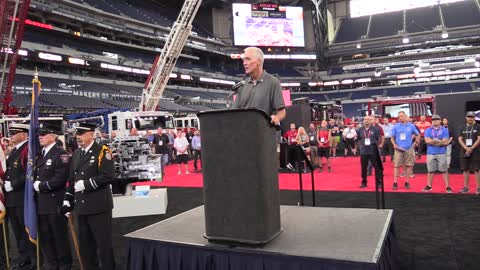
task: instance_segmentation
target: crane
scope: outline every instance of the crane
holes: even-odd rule
[[[168,82],[171,73],[181,52],[183,49],[192,29],[192,23],[197,12],[201,4],[202,0],[185,0],[181,10],[177,19],[173,25],[171,30],[166,40],[163,48],[161,54],[156,57],[149,75],[145,84],[139,109],[141,111],[154,111],[157,107],[164,90]]]

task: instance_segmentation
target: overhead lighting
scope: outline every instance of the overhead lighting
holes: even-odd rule
[[[330,81],[328,82],[324,82],[324,86],[333,86],[338,85],[341,83],[338,81]]]
[[[475,64],[475,67],[479,68],[480,66],[480,62],[479,61],[475,61],[474,66]]]
[[[178,77],[177,74],[173,73],[172,72],[169,76],[169,78],[177,78]]]
[[[377,70],[377,72],[376,70],[374,74],[375,76],[376,77],[380,77],[381,75],[381,71]]]
[[[445,39],[449,37],[449,35],[447,31],[443,31],[441,35],[442,38]]]
[[[409,38],[408,37],[404,37],[402,40],[403,43],[406,44],[410,42]]]
[[[309,82],[308,85],[312,87],[318,86],[322,86],[323,84],[323,82]]]
[[[284,55],[280,55],[265,54],[264,57],[264,59],[275,59],[280,60],[285,59],[304,60],[314,60],[316,59],[316,55],[312,54],[302,54]],[[232,58],[237,55],[231,55]]]
[[[40,52],[38,55],[39,58],[41,59],[53,61],[62,61],[62,56],[53,54]]]
[[[184,80],[191,80],[191,76],[189,75],[181,74],[180,78]]]
[[[299,87],[300,85],[300,83],[281,83],[281,86],[286,87]]]
[[[371,78],[359,78],[361,79],[357,79],[356,78],[355,83],[362,83],[371,82]]]
[[[346,79],[342,81],[341,84],[346,85],[347,84],[351,84],[355,81],[352,79]]]
[[[361,43],[357,43],[356,46],[357,49],[361,49],[362,47]]]
[[[235,85],[235,82],[233,81],[223,80],[219,79],[215,79],[203,77],[200,77],[199,80],[203,82],[207,82],[221,84],[231,85]]]
[[[86,64],[85,60],[77,58],[69,57],[68,60],[69,63],[72,64],[80,65],[84,65]]]
[[[415,74],[417,74],[421,72],[421,68],[419,67],[415,67],[413,71],[414,71]]]
[[[101,68],[119,71],[127,72],[132,73],[143,74],[147,75],[151,73],[149,72],[151,71],[142,69],[128,67],[124,66],[108,64],[109,63],[101,63],[100,66]],[[88,62],[85,63],[88,65]]]

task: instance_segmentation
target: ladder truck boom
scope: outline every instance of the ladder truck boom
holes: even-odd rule
[[[165,44],[160,55],[156,57],[142,94],[142,99],[139,110],[142,111],[154,111],[157,107],[164,90],[168,82],[171,73],[181,52],[183,49],[192,29],[192,23],[197,12],[201,4],[202,0],[185,0],[182,8],[176,21],[173,25],[171,31],[166,39]]]

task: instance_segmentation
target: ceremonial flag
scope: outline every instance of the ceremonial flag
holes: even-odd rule
[[[38,143],[37,129],[39,125],[38,118],[38,97],[40,93],[41,85],[40,81],[38,79],[38,73],[36,72],[33,80],[32,81],[33,86],[32,91],[32,98],[30,116],[30,121],[28,145],[28,157],[25,186],[24,209],[24,219],[27,233],[31,242],[37,245],[37,212],[34,194],[34,189],[33,187],[36,162],[36,158]]]

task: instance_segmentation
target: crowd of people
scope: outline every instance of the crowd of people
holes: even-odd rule
[[[403,184],[405,189],[410,189],[410,178],[414,178],[413,169],[416,162],[425,154],[427,155],[427,184],[422,190],[426,192],[433,190],[432,184],[435,171],[441,173],[445,183],[445,191],[451,194],[448,172],[452,159],[452,147],[458,147],[460,167],[464,176],[464,187],[458,192],[469,193],[468,185],[471,171],[475,174],[476,186],[475,193],[480,195],[480,150],[476,150],[480,145],[478,134],[480,126],[475,122],[475,112],[468,112],[465,118],[465,124],[457,129],[451,127],[447,118],[441,119],[439,115],[433,115],[430,123],[424,115],[418,121],[409,117],[404,111],[398,113],[398,118],[394,119],[385,118],[381,119],[370,116],[365,116],[362,123],[350,122],[346,124],[340,120],[323,120],[318,127],[311,123],[306,131],[303,127],[296,128],[295,124],[290,124],[290,130],[283,133],[283,141],[288,144],[290,152],[298,146],[302,147],[311,163],[322,172],[326,165],[328,172],[332,172],[332,164],[331,159],[337,157],[337,151],[343,150],[344,157],[360,155],[361,171],[361,180],[360,189],[368,186],[367,177],[375,170],[376,185],[381,183],[383,175],[383,164],[388,159],[393,163],[394,173],[392,190],[399,190],[398,177],[406,178]],[[293,170],[292,160],[287,167]]]

